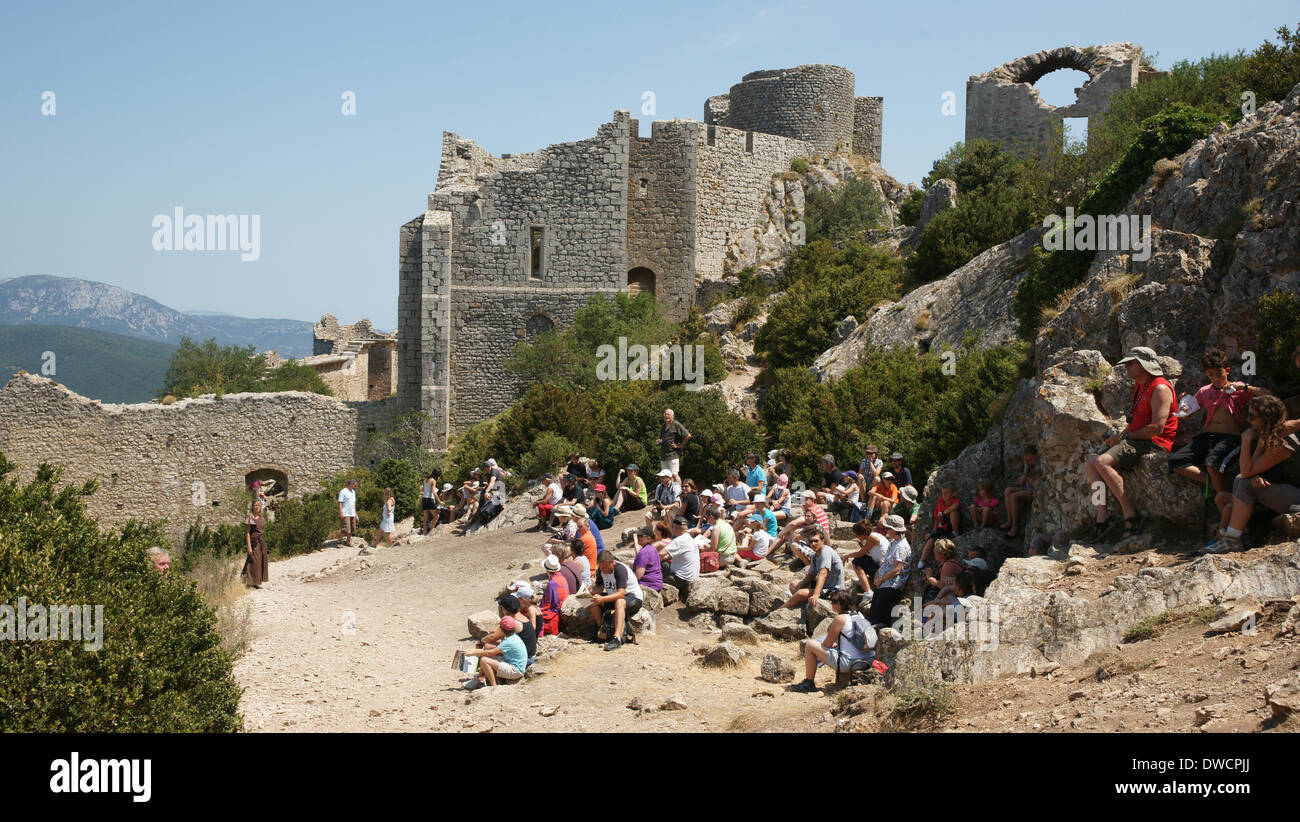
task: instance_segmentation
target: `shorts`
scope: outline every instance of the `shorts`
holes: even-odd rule
[[[342,532],[346,535],[350,535],[356,531],[357,525],[357,517],[341,517],[342,527]]]
[[[646,507],[646,503],[642,502],[639,497],[629,491],[625,497],[625,501],[621,510],[624,512],[640,510]]]
[[[1226,473],[1221,468],[1234,450],[1240,448],[1240,434],[1206,432],[1197,435],[1181,449],[1170,454],[1167,462],[1171,474],[1180,468],[1192,466],[1199,468],[1209,468]],[[1231,473],[1236,474],[1235,467]]]
[[[496,658],[495,672],[498,680],[514,681],[522,678],[524,674],[510,663],[501,658]]]
[[[1140,440],[1123,439],[1117,444],[1103,453],[1111,456],[1117,469],[1126,470],[1131,469],[1136,466],[1142,456],[1164,450],[1150,439]]]
[[[1250,483],[1250,479],[1237,475],[1233,485],[1233,496],[1240,501],[1253,505],[1262,505],[1279,514],[1300,513],[1300,487],[1278,483],[1272,483],[1262,488],[1253,488]]]
[[[421,508],[425,511],[431,511],[435,509],[435,499],[427,497],[422,497]]]
[[[555,506],[551,504],[543,503],[538,505],[538,512],[539,518],[543,521],[549,521],[552,512]]]
[[[667,458],[661,457],[661,470],[666,469],[671,471],[675,475],[679,475],[680,457],[677,456]]]
[[[625,618],[629,619],[638,613],[643,605],[643,601],[639,598],[625,593],[624,599],[625,603]],[[613,610],[614,604],[602,604],[601,607],[602,614]]]
[[[854,566],[863,570],[873,579],[879,568],[879,564],[875,559],[868,555],[868,556],[854,558],[852,562]]]
[[[834,648],[825,649],[827,656],[827,663],[824,664],[830,669],[839,672],[847,673],[851,671],[854,663],[858,663],[862,665],[870,665],[870,657],[852,656],[847,653],[842,654],[838,649]]]

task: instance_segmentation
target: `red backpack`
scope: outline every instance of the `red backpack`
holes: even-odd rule
[[[720,570],[719,557],[718,552],[712,551],[700,551],[700,573],[702,574],[714,572]]]

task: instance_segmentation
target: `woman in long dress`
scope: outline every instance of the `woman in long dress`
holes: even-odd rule
[[[252,504],[252,512],[245,518],[247,559],[243,571],[245,584],[258,589],[268,578],[268,552],[264,534],[265,524],[262,514],[262,503],[256,500]]]

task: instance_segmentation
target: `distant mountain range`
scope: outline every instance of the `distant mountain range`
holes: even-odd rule
[[[312,322],[288,319],[253,319],[208,312],[183,313],[165,306],[152,299],[116,286],[74,278],[47,276],[25,276],[0,280],[0,326],[59,326],[93,330],[174,345],[185,335],[201,342],[211,337],[223,345],[253,345],[259,352],[274,348],[283,357],[309,356],[312,352]],[[0,356],[0,364],[10,358]]]
[[[0,388],[18,370],[49,377],[83,396],[107,402],[143,402],[154,398],[162,386],[174,345],[90,329],[40,325],[0,326]]]

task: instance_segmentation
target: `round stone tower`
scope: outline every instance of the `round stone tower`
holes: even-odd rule
[[[729,110],[725,124],[734,128],[756,131],[809,141],[823,152],[849,151],[853,149],[855,108],[855,76],[849,69],[832,65],[814,64],[785,69],[755,71],[745,75],[729,92]]]

